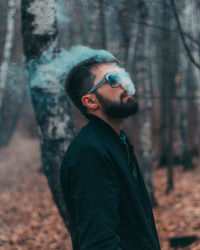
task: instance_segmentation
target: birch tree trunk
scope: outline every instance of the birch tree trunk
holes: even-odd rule
[[[49,186],[52,192],[53,198],[67,227],[66,213],[59,181],[59,170],[65,150],[74,136],[74,129],[72,125],[69,102],[64,92],[62,80],[59,74],[56,70],[56,64],[52,68],[52,63],[56,55],[56,51],[58,32],[56,22],[56,13],[55,9],[56,5],[56,0],[22,0],[21,6],[22,10],[22,30],[24,50],[27,61],[27,67],[29,74],[29,87],[33,105],[39,129],[39,134],[41,145],[42,161],[43,169],[48,181]]]
[[[152,169],[152,165],[153,161],[152,156],[152,109],[151,88],[150,77],[149,56],[150,34],[149,29],[140,23],[138,31],[138,39],[136,47],[135,64],[137,84],[137,93],[139,97],[140,114],[139,119],[139,150],[141,157],[141,162],[142,170],[144,177],[151,199],[153,205],[157,205],[154,196],[153,180]],[[141,22],[147,22],[149,13],[145,1],[139,1],[139,5],[140,17]]]
[[[16,5],[16,0],[9,0],[8,2],[8,6],[7,25],[7,29],[5,41],[2,64],[0,68],[0,110],[2,105],[3,100],[4,92],[7,80],[9,66],[11,54],[13,46],[14,35],[15,27],[15,23]]]
[[[2,11],[7,12],[7,24],[4,29],[2,34],[5,34],[5,39],[3,49],[2,61],[2,65],[0,68],[0,147],[6,146],[10,141],[12,137],[15,130],[18,119],[20,116],[24,101],[27,91],[25,84],[26,75],[21,67],[22,60],[21,51],[21,44],[16,47],[14,45],[14,41],[20,41],[19,34],[19,15],[20,17],[19,3],[15,0],[9,0],[8,5],[4,3],[2,4],[7,6],[5,10],[1,5],[1,11],[2,23],[5,23]]]

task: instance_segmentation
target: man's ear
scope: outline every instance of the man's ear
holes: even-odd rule
[[[89,94],[84,96],[81,98],[81,100],[84,106],[85,106],[89,109],[88,110],[90,109],[91,110],[96,110],[98,107],[98,103],[96,98],[93,94]]]

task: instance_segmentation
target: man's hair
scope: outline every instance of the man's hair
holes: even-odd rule
[[[102,64],[114,63],[118,64],[119,62],[118,61],[114,59],[102,61],[97,60],[94,56],[90,58],[85,60],[81,62],[72,68],[69,73],[65,81],[65,90],[66,92],[69,96],[76,107],[80,110],[83,115],[87,115],[87,107],[83,105],[82,101],[81,100],[82,96],[86,95],[93,85],[94,79],[95,79],[95,75],[96,74],[92,73],[91,69],[97,67]]]

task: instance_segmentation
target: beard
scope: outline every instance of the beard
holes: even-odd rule
[[[133,97],[128,98],[125,103],[124,101],[123,103],[123,99],[126,95],[126,92],[123,93],[120,97],[120,103],[111,101],[103,96],[97,92],[95,92],[95,94],[102,107],[102,109],[105,115],[109,116],[107,117],[118,118],[126,118],[137,113],[139,109],[139,105],[138,104]]]

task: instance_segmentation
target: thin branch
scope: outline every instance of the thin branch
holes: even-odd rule
[[[187,44],[183,30],[181,25],[177,11],[177,10],[174,0],[171,0],[171,3],[172,9],[174,13],[175,19],[177,23],[178,30],[180,31],[179,33],[185,49],[190,59],[195,66],[199,69],[200,69],[200,64],[196,62],[196,61],[191,53],[190,49]]]
[[[180,34],[180,31],[178,30],[169,29],[158,25],[156,25],[149,23],[144,22],[137,20],[132,19],[132,22],[139,24],[140,24],[150,27],[161,30],[169,32],[176,33]],[[184,36],[188,38],[188,39],[199,47],[200,42],[192,37],[191,35],[185,32],[183,32]]]
[[[166,98],[174,100],[189,100],[189,101],[191,100],[200,99],[200,96],[176,96],[172,95],[174,96],[165,96],[165,98]],[[157,96],[151,95],[140,95],[136,96],[136,99],[163,99],[163,96],[161,95]]]

